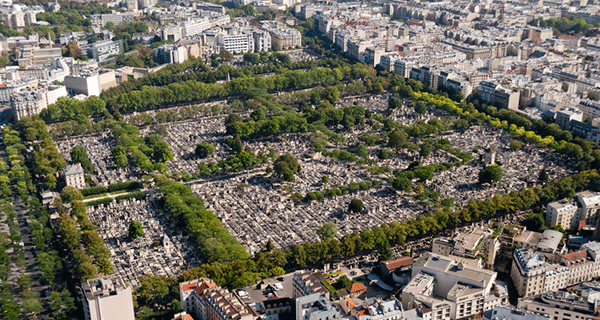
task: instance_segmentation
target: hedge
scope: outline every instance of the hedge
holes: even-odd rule
[[[136,191],[138,192],[134,192],[116,197],[115,200],[119,201],[123,200],[134,199],[141,200],[145,198],[146,196],[146,191]]]
[[[139,189],[143,186],[140,182],[136,181],[127,181],[125,182],[115,183],[108,186],[108,192],[111,192],[123,190],[130,190]]]
[[[92,201],[86,203],[86,206],[98,206],[102,204],[106,205],[111,203],[113,200],[113,198],[107,197],[109,198],[105,198]]]

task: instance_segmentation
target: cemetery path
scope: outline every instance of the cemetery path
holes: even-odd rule
[[[46,285],[42,285],[39,268],[35,260],[36,252],[35,246],[33,242],[31,233],[27,223],[27,210],[20,198],[16,198],[14,204],[22,239],[24,245],[23,250],[26,263],[25,274],[31,275],[32,285],[31,291],[35,292],[44,309],[41,314],[37,314],[37,319],[52,319],[50,314],[49,303],[50,303],[49,299],[45,296],[44,291],[50,288]]]

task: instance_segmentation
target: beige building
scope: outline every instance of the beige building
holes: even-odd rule
[[[252,320],[254,317],[252,310],[236,296],[232,294],[229,290],[216,286],[211,279],[201,278],[192,281],[184,282],[179,284],[180,294],[180,300],[185,311],[196,316],[197,319],[208,320]]]
[[[523,248],[515,250],[513,254],[513,260],[511,272],[511,279],[520,296],[529,296],[543,293],[544,289],[544,282],[547,264],[539,253],[528,253],[527,249]]]
[[[271,47],[275,50],[285,50],[294,48],[302,46],[301,39],[301,35],[299,31],[295,29],[287,28],[282,28],[280,29],[269,29],[269,33],[271,37]]]
[[[86,320],[112,320],[116,319],[123,320],[135,320],[131,287],[126,285],[121,277],[114,276],[107,278],[100,278],[89,280],[81,284],[81,294],[83,307]]]
[[[33,115],[38,114],[47,107],[47,103],[46,98],[44,94],[40,89],[35,91],[25,91],[17,92],[13,93],[10,100],[10,104],[13,115],[15,121],[19,121],[24,117],[28,117]]]
[[[19,67],[41,67],[50,66],[55,58],[62,58],[62,49],[59,47],[54,48],[52,47],[45,48],[35,47],[25,47],[20,50],[18,59]]]
[[[553,320],[597,320],[596,311],[597,300],[589,295],[585,297],[562,291],[555,292],[551,291],[550,292],[534,297],[520,298],[518,302],[518,308],[525,311],[534,312],[538,314],[547,315]]]
[[[547,205],[546,216],[546,225],[549,227],[557,225],[561,225],[564,229],[571,228],[578,228],[580,221],[584,221],[588,225],[595,225],[598,218],[598,213],[600,209],[600,193],[591,192],[586,190],[575,194],[574,200],[570,201],[566,200],[562,200],[550,203]]]
[[[86,187],[85,174],[83,169],[80,163],[75,164],[67,167],[68,168],[63,169],[63,173],[65,181],[65,186],[71,186],[77,189],[81,189]]]
[[[600,276],[600,259],[597,258],[600,253],[600,243],[596,242],[590,242],[583,245],[581,250],[560,256],[560,262],[554,264],[546,263],[541,254],[531,252],[524,248],[515,250],[513,254],[513,263],[511,273],[511,277],[515,286],[518,291],[520,296],[533,296],[562,289],[591,280]]]

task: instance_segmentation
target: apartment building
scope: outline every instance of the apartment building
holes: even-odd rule
[[[584,288],[581,296],[563,291],[552,291],[533,297],[520,298],[518,301],[518,309],[548,316],[555,320],[593,320],[597,319],[596,307],[600,302],[594,292],[600,288],[595,288],[596,290],[590,290]]]
[[[505,108],[513,110],[517,110],[519,105],[520,93],[519,91],[513,91],[502,86],[498,82],[494,80],[486,80],[479,83],[478,88],[479,94],[483,101],[490,104],[496,105],[502,108]]]
[[[589,100],[583,99],[585,100],[581,100],[577,107],[582,111],[584,116],[585,116],[589,119],[600,118],[600,102]]]
[[[254,316],[250,308],[225,288],[218,287],[211,279],[201,278],[185,282],[179,284],[180,298],[183,307],[186,312],[194,315],[197,319],[208,320],[252,320]]]
[[[469,232],[462,232],[451,238],[437,238],[432,241],[432,253],[438,254],[454,258],[461,258],[460,261],[472,266],[481,267],[484,265],[493,266],[497,254],[500,248],[499,240],[495,237],[491,237],[492,231],[484,228],[477,228]],[[485,255],[485,259],[480,259],[482,255]]]
[[[544,289],[544,282],[547,264],[539,253],[529,253],[527,249],[523,248],[515,250],[513,254],[513,261],[511,271],[511,278],[520,296],[529,296],[543,293]]]
[[[28,117],[33,115],[38,114],[47,107],[47,103],[46,98],[44,92],[36,88],[34,91],[24,90],[25,91],[16,92],[11,95],[10,102],[11,110],[15,121],[19,121],[24,117]]]
[[[101,92],[117,85],[114,70],[108,70],[102,69],[90,70],[86,69],[77,74],[65,76],[64,83],[68,92],[72,94],[83,94],[87,96],[98,96]]]
[[[558,110],[555,114],[555,123],[559,125],[563,130],[571,130],[571,121],[583,122],[583,112],[576,108],[569,107],[565,107]]]
[[[324,279],[322,275],[318,273],[312,273],[306,270],[302,270],[295,273],[293,279],[293,297],[296,298],[313,294],[317,293],[322,294],[329,298],[329,292],[320,282]]]
[[[255,42],[253,36],[245,33],[241,33],[228,35],[228,34],[219,33],[216,37],[216,44],[223,49],[228,51],[232,53],[241,53],[254,52],[254,46]]]
[[[53,48],[53,47],[44,48],[36,47],[25,47],[20,50],[18,54],[18,59],[19,67],[45,67],[51,65],[54,59],[62,57],[62,51],[60,47]]]
[[[332,304],[326,296],[321,293],[315,293],[308,295],[296,298],[296,311],[295,320],[332,320],[341,319],[342,317],[339,311]]]
[[[202,320],[253,320],[254,316],[250,308],[225,288],[215,287],[213,289],[207,290],[204,297],[206,301],[206,317]]]
[[[513,264],[511,276],[520,296],[532,296],[541,294],[547,292],[558,290],[587,281],[600,276],[600,259],[597,258],[600,253],[600,243],[596,242],[590,242],[582,245],[581,250],[573,252],[560,256],[560,262],[551,264],[546,262],[540,254],[531,252],[524,248],[515,250],[513,256]]]
[[[597,193],[589,191],[581,191],[583,192],[576,193],[573,200],[561,200],[547,204],[545,224],[549,227],[560,225],[564,228],[577,228],[580,221],[585,221],[586,225],[595,225],[598,218],[598,213],[600,209],[600,193]]]
[[[112,277],[91,279],[81,284],[81,295],[85,317],[86,320],[111,320],[115,319],[126,320],[135,320],[132,295],[132,290],[130,286],[126,285],[122,278],[117,276]]]
[[[211,279],[205,278],[201,278],[179,284],[180,299],[183,309],[188,313],[194,315],[198,319],[206,319],[206,305],[205,294],[209,289],[217,287],[216,285]]]
[[[91,23],[93,27],[104,27],[108,22],[112,22],[116,26],[124,22],[133,22],[134,18],[132,14],[128,13],[113,13],[109,14],[94,14],[90,16]]]
[[[271,45],[274,50],[285,50],[294,48],[299,47],[302,45],[300,32],[298,30],[290,28],[280,28],[276,29],[272,28],[268,29],[271,39]]]
[[[123,41],[121,39],[113,41],[111,40],[99,41],[91,44],[88,50],[88,55],[94,59],[99,62],[103,62],[109,59],[124,53]]]
[[[469,266],[459,262],[453,258],[432,253],[428,253],[415,262],[412,271],[412,279],[402,291],[402,306],[406,309],[411,309],[421,305],[431,308],[433,319],[458,319],[471,318],[507,301],[508,295],[504,286],[496,280],[496,272],[484,269]]]

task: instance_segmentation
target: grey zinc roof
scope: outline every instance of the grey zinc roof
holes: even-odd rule
[[[65,176],[73,175],[78,174],[83,174],[84,172],[83,168],[82,168],[80,163],[76,163],[76,164],[69,166],[66,168],[65,168],[63,172],[64,172]]]

